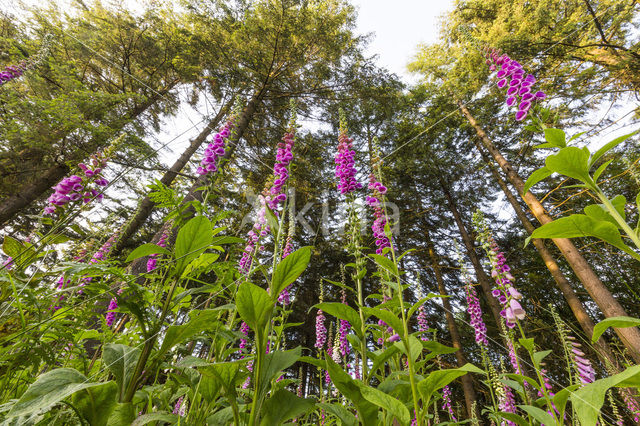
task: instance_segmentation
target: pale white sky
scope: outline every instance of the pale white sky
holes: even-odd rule
[[[440,16],[453,8],[453,0],[397,0],[393,1],[385,0],[350,0],[358,9],[358,28],[360,33],[375,33],[367,53],[379,55],[379,64],[402,77],[406,81],[416,81],[415,76],[411,76],[406,70],[406,65],[414,54],[419,43],[431,43],[436,41],[440,30],[439,21]]]

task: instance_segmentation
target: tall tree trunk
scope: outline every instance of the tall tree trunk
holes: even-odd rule
[[[494,318],[496,326],[499,331],[502,318],[500,314],[501,308],[497,300],[492,294],[492,285],[491,280],[484,270],[479,258],[476,253],[473,241],[463,221],[455,200],[448,185],[440,175],[438,179],[442,190],[447,200],[449,209],[453,216],[466,249],[468,255],[474,268],[477,279]]]
[[[222,106],[214,118],[209,121],[204,129],[192,140],[190,144],[181,155],[174,163],[169,170],[165,172],[160,181],[164,186],[170,186],[176,177],[181,171],[210,134],[215,130],[225,114],[227,114],[233,102],[233,99]],[[112,251],[114,255],[119,254],[126,245],[128,241],[144,223],[151,213],[155,204],[147,195],[139,204],[134,216],[128,221],[122,230],[118,239]]]
[[[68,164],[56,164],[48,169],[47,171],[34,181],[24,187],[19,189],[15,194],[4,201],[0,206],[0,227],[12,218],[19,212],[48,191],[62,179],[70,170]]]
[[[442,301],[448,327],[452,341],[452,346],[458,350],[455,353],[456,360],[458,367],[464,366],[467,362],[463,352],[459,333],[452,310],[449,298],[445,297]],[[434,245],[430,238],[428,231],[425,229],[425,238],[427,245],[427,249],[433,271],[435,275],[440,294],[447,295],[446,289],[439,263],[439,258],[435,251]],[[472,418],[474,414],[473,411],[473,403],[476,399],[476,396],[471,376],[472,375],[466,374],[461,377],[463,390],[465,398],[466,409],[468,418]],[[477,418],[477,412],[475,417]]]
[[[14,216],[51,189],[51,187],[58,183],[70,170],[69,166],[65,164],[55,164],[34,181],[17,190],[16,194],[4,201],[0,206],[0,226],[11,220]],[[119,127],[121,129],[129,122],[137,118],[173,88],[178,82],[173,82],[166,88],[160,92],[155,93],[140,104],[131,109],[122,120]]]
[[[619,316],[629,316],[624,309],[598,277],[570,239],[564,238],[551,239],[559,249],[576,275],[592,298],[607,318]],[[524,182],[494,145],[463,103],[458,100],[458,105],[462,113],[474,129],[481,142],[487,149],[496,162],[502,169],[512,185],[514,186],[533,214],[542,225],[553,221],[537,198],[530,192],[524,193]],[[635,327],[630,328],[614,329],[634,360],[640,364],[640,330]]]
[[[587,312],[584,306],[574,291],[570,283],[563,273],[549,250],[541,239],[533,239],[532,241],[553,278],[566,300],[573,313],[588,339],[593,335],[593,331],[595,324]],[[474,140],[477,148],[483,157],[489,168],[494,178],[502,190],[511,205],[526,231],[530,234],[534,231],[535,227],[529,220],[526,214],[513,194],[495,167],[482,149],[478,141]],[[604,338],[600,338],[595,344],[596,352],[605,364],[609,363],[618,371],[620,371],[620,366],[614,354],[609,345]]]

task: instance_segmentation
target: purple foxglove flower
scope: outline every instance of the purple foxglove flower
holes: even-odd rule
[[[400,337],[397,333],[392,335],[388,338],[388,342],[393,343],[391,342],[396,342],[400,340]]]

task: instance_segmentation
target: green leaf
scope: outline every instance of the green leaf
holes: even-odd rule
[[[207,330],[209,325],[214,323],[216,319],[221,315],[217,310],[197,310],[190,313],[191,319],[186,323],[178,326],[172,325],[168,327],[160,349],[157,356],[161,357],[174,346],[187,340],[203,331]]]
[[[518,341],[522,346],[530,352],[534,350],[534,339],[532,338],[520,338]]]
[[[587,148],[565,147],[555,154],[548,156],[545,163],[547,168],[553,172],[579,180],[588,185],[593,184],[589,173],[588,163],[590,154]]]
[[[533,238],[567,238],[584,237],[589,236],[598,238],[622,250],[639,260],[640,256],[623,243],[618,228],[610,222],[596,220],[588,216],[579,214],[575,214],[570,216],[557,219],[542,226],[536,229],[527,240],[528,241]]]
[[[118,387],[115,381],[109,381],[101,385],[83,390],[72,395],[71,400],[73,405],[92,426],[105,426],[109,417],[117,405],[118,395]]]
[[[125,345],[109,343],[104,346],[103,355],[103,363],[115,377],[118,388],[118,400],[121,401],[139,358],[141,350],[137,348],[133,348]]]
[[[265,356],[264,363],[265,368],[262,369],[261,374],[261,382],[265,389],[269,386],[268,382],[275,378],[278,375],[285,369],[289,367],[299,360],[301,356],[301,347],[299,346],[291,350],[272,352]]]
[[[268,399],[265,402],[261,410],[263,417],[260,424],[264,426],[280,425],[287,421],[304,414],[313,409],[315,404],[313,400],[309,399],[301,398],[284,389],[280,389]]]
[[[360,390],[364,398],[368,401],[386,410],[389,414],[393,416],[402,424],[410,424],[411,418],[409,411],[406,406],[397,399],[375,388],[363,385],[362,384]]]
[[[611,214],[606,210],[602,204],[593,204],[585,207],[584,210],[585,214],[591,218],[597,221],[605,221],[611,223],[618,228],[619,226]]]
[[[433,353],[437,355],[454,353],[459,350],[457,348],[449,347],[438,342],[432,341],[423,341],[422,343],[423,347],[427,349]]]
[[[84,330],[80,331],[74,335],[74,341],[77,342],[88,339],[95,339],[100,340],[103,336],[99,331],[95,329],[90,329],[92,330]]]
[[[503,418],[506,420],[513,422],[520,426],[530,426],[530,423],[520,416],[516,414],[512,413],[502,412],[497,413]]]
[[[363,310],[368,316],[374,316],[380,319],[393,328],[394,331],[402,336],[404,327],[401,319],[393,313],[385,309],[364,307]]]
[[[553,403],[556,407],[560,414],[559,417],[563,417],[566,407],[567,402],[572,392],[579,388],[581,385],[575,384],[577,385],[572,385],[562,389],[556,393],[552,400]]]
[[[418,389],[423,398],[424,406],[428,406],[433,394],[440,389],[449,384],[456,379],[470,372],[485,374],[483,371],[473,365],[468,363],[462,367],[455,369],[446,369],[433,371],[424,379],[418,383]]]
[[[278,220],[271,209],[267,206],[266,207],[266,217],[269,228],[270,227],[271,231],[274,236],[277,236],[280,224]]]
[[[407,314],[407,318],[410,318],[420,306],[422,306],[425,302],[434,298],[440,298],[445,296],[437,294],[431,293],[430,292],[427,296],[421,299],[417,302],[409,309]]]
[[[240,370],[246,361],[243,360],[237,360],[239,361],[225,362],[220,362],[200,369],[201,373],[206,376],[214,377],[223,387],[228,398],[235,398],[236,393],[236,389],[238,382],[241,377]]]
[[[308,247],[303,247],[290,254],[277,265],[273,274],[271,291],[273,300],[277,300],[278,297],[282,290],[295,281],[305,270],[310,260],[312,247],[306,246]]]
[[[183,273],[181,277],[184,278],[193,275],[194,277],[198,274],[201,274],[208,270],[209,267],[217,261],[220,255],[219,253],[204,253],[189,263],[185,268]]]
[[[378,414],[378,410],[376,406],[364,398],[361,392],[362,383],[353,379],[337,364],[328,356],[325,356],[326,364],[326,369],[329,373],[333,385],[348,399],[352,402],[358,412],[358,417],[364,425],[372,425],[377,424]]]
[[[600,410],[604,403],[606,392],[613,387],[623,387],[632,386],[636,387],[640,385],[640,366],[636,365],[628,368],[622,372],[606,378],[598,380],[583,387],[572,393],[570,398],[579,421],[582,426],[595,426],[599,416]]]
[[[526,194],[532,186],[551,175],[554,172],[545,167],[541,167],[543,168],[538,169],[531,174],[525,183],[524,187],[523,194]]]
[[[147,243],[138,247],[131,252],[125,261],[127,263],[139,258],[153,254],[163,254],[169,256],[171,255],[170,251],[165,248],[153,243]]]
[[[560,129],[552,128],[545,128],[544,130],[545,138],[550,145],[554,147],[562,148],[566,147],[566,137],[564,131]]]
[[[142,426],[152,422],[160,422],[174,424],[178,422],[179,418],[177,414],[168,413],[168,412],[161,411],[142,415],[134,420],[131,426]]]
[[[423,351],[423,347],[420,340],[419,340],[414,336],[410,335],[408,340],[409,342],[409,346],[411,354],[410,356],[413,362],[415,361]],[[407,355],[403,342],[401,341],[393,343],[399,350]]]
[[[19,241],[11,236],[5,235],[3,243],[3,250],[6,255],[11,257],[18,260],[25,250],[25,246]]]
[[[556,423],[553,417],[545,411],[537,407],[528,405],[518,405],[518,407],[526,412],[542,424],[549,425],[557,424]]]
[[[594,153],[589,162],[589,167],[595,164],[599,158],[615,147],[640,131],[639,129],[633,132],[619,137],[606,144]]]
[[[375,261],[377,265],[393,274],[395,276],[399,276],[397,267],[392,260],[384,256],[376,254],[370,254],[369,256]]]
[[[608,318],[602,321],[595,325],[591,342],[595,343],[606,330],[611,327],[616,328],[624,328],[640,326],[640,319],[636,318],[629,317],[623,316],[615,317]]]
[[[322,409],[338,417],[344,426],[357,426],[357,420],[355,416],[340,404],[319,403],[315,404]]]
[[[63,400],[77,392],[89,388],[103,385],[103,383],[89,383],[87,378],[75,369],[69,368],[59,368],[46,373],[38,377],[36,381],[30,385],[24,393],[7,414],[7,418],[22,416],[26,416],[52,407]]]
[[[327,313],[339,319],[348,320],[352,327],[356,333],[360,332],[362,324],[359,316],[357,312],[352,308],[342,303],[336,302],[322,302],[313,306],[322,310]]]
[[[235,301],[238,312],[243,320],[256,332],[262,332],[269,319],[271,313],[274,307],[274,303],[265,290],[249,282],[245,282],[240,285],[236,295]]]
[[[584,131],[582,132],[580,132],[572,136],[567,142],[571,142],[584,134],[588,132]]]
[[[597,182],[599,178],[613,160],[614,159],[607,161],[600,166],[598,168],[594,174],[593,175],[593,181],[597,183]]]
[[[543,351],[538,351],[533,354],[533,358],[536,366],[539,366],[543,359],[551,353],[554,352],[551,350],[547,350]]]
[[[106,426],[115,426],[130,425],[134,421],[136,417],[135,406],[131,403],[118,403],[109,418]]]
[[[210,221],[205,216],[197,216],[190,220],[179,230],[175,244],[174,253],[176,261],[175,272],[176,276],[181,276],[185,268],[190,262],[201,254],[211,245],[213,233]]]
[[[368,354],[373,358],[373,363],[371,368],[371,372],[375,373],[388,359],[397,353],[400,353],[401,351],[397,346],[393,345],[384,350],[383,352],[376,356],[372,353]]]
[[[620,216],[625,220],[626,220],[626,214],[625,209],[627,202],[626,198],[622,195],[620,194],[616,196],[611,200],[610,200],[612,205],[613,205]]]

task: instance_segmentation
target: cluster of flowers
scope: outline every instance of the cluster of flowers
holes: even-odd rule
[[[341,319],[340,321],[339,338],[340,348],[340,352],[344,358],[349,354],[350,350],[349,345],[347,338],[347,334],[348,334],[351,328],[349,321]],[[343,287],[342,292],[342,300],[341,300],[344,305],[347,305],[346,298],[346,293]],[[344,277],[344,268],[343,270],[343,278],[342,283],[345,284]]]
[[[427,332],[429,327],[428,326],[426,310],[425,311],[424,305],[421,305],[418,309],[418,313],[417,317],[418,327],[419,331],[424,333],[420,337],[422,341],[428,341],[429,339],[427,334],[425,333]]]
[[[283,142],[278,143],[278,147],[276,155],[276,161],[273,168],[274,174],[274,180],[270,192],[271,198],[269,202],[269,207],[275,212],[280,204],[286,200],[287,196],[281,192],[289,177],[289,172],[287,168],[293,159],[293,155],[292,150],[295,143],[295,126],[287,132],[283,138]]]
[[[488,346],[487,333],[487,329],[482,317],[482,312],[477,294],[474,286],[468,281],[465,286],[466,299],[468,304],[468,312],[470,316],[470,322],[475,332],[475,342],[480,345]]]
[[[42,45],[38,52],[27,59],[21,61],[16,65],[9,65],[5,67],[4,71],[0,71],[0,86],[23,75],[27,71],[37,66],[48,54],[52,38],[52,34],[48,34],[44,37]]]
[[[12,257],[10,256],[8,256],[3,262],[1,266],[7,270],[11,270],[14,265],[14,261]]]
[[[595,371],[589,359],[584,358],[585,354],[581,350],[581,344],[577,342],[575,337],[571,335],[567,335],[564,337],[568,340],[567,344],[571,346],[571,352],[570,354],[579,378],[582,384],[585,385],[592,383],[595,379]]]
[[[335,163],[336,167],[335,171],[335,175],[339,180],[338,189],[341,194],[348,194],[358,189],[362,188],[362,184],[356,181],[355,177],[356,173],[354,155],[355,157],[355,152],[352,148],[353,139],[348,137],[347,132],[346,120],[341,110],[341,112],[338,152],[337,151],[335,158]]]
[[[219,169],[217,163],[219,158],[225,156],[225,141],[230,135],[234,124],[232,118],[230,118],[213,138],[213,142],[209,143],[204,152],[204,157],[201,161],[201,165],[197,169],[196,173],[200,175],[205,175],[211,172],[215,172]]]
[[[490,65],[490,70],[493,71],[500,67],[496,77],[500,79],[496,85],[500,88],[505,88],[508,84],[506,104],[512,106],[518,103],[518,110],[515,115],[516,120],[520,121],[525,119],[534,101],[544,99],[546,96],[545,92],[539,91],[532,93],[532,88],[536,81],[535,77],[531,74],[526,75],[522,65],[505,54],[501,54],[499,50],[493,48],[485,47],[484,50],[487,65]]]
[[[115,319],[115,314],[114,310],[118,308],[118,305],[117,300],[114,296],[110,301],[105,318],[105,320],[107,327],[111,327]],[[121,290],[118,290],[118,294],[122,293],[123,289],[119,289]]]
[[[44,214],[49,215],[55,213],[57,207],[64,207],[67,203],[77,201],[82,199],[85,204],[89,202],[94,198],[101,200],[103,197],[102,192],[96,188],[91,188],[92,183],[100,187],[105,187],[110,183],[100,174],[107,163],[107,157],[102,152],[92,156],[89,165],[79,162],[78,167],[82,170],[84,177],[81,177],[75,174],[64,178],[53,188],[55,192],[47,199],[48,205],[44,210]]]
[[[497,387],[502,390],[499,394],[499,407],[500,411],[508,413],[516,413],[516,405],[515,398],[512,391],[510,387],[506,385],[502,385]],[[501,425],[512,426],[517,426],[514,422],[508,420],[502,422]]]
[[[117,238],[118,238],[118,232],[116,232],[101,246],[99,250],[94,253],[92,257],[89,261],[89,264],[95,264],[101,261],[105,260]],[[92,277],[85,277],[79,285],[80,288],[88,284],[92,281]],[[78,294],[82,294],[82,289],[78,290]]]
[[[457,420],[454,414],[451,403],[451,391],[449,386],[447,385],[442,389],[443,403],[442,408],[448,412],[453,422],[457,422]]]
[[[149,258],[147,262],[147,272],[150,272],[157,268],[157,259],[158,255],[156,254],[152,254]],[[168,237],[166,229],[162,234],[158,241],[156,245],[163,248],[166,248],[166,240]]]
[[[321,352],[324,346],[327,341],[327,329],[325,323],[326,318],[324,315],[323,311],[319,309],[316,315],[316,342],[314,346]],[[320,292],[319,303],[322,303],[324,294],[322,283],[320,283]]]
[[[246,337],[248,337],[249,327],[243,320],[240,327],[240,332]],[[242,351],[246,348],[247,340],[246,338],[241,338],[240,341],[239,347],[240,351]]]
[[[187,401],[183,396],[181,396],[174,405],[173,414],[179,415],[179,416],[183,417],[185,416],[188,402]]]
[[[389,238],[385,235],[384,228],[387,223],[383,208],[381,203],[382,197],[387,191],[387,188],[381,183],[377,181],[373,172],[370,176],[370,182],[368,187],[372,192],[373,196],[367,196],[366,201],[369,206],[373,208],[375,218],[372,227],[372,231],[375,238],[376,250],[377,254],[382,255],[384,248],[391,246]]]
[[[240,261],[239,260],[238,268],[241,273],[247,274],[250,270],[252,262],[252,257],[260,238],[265,236],[269,233],[270,229],[267,224],[266,215],[266,198],[264,194],[259,194],[258,199],[260,206],[258,210],[256,220],[252,228],[247,235],[247,243]],[[263,245],[257,248],[263,250]]]
[[[282,255],[282,259],[284,259],[290,255],[293,250],[293,238],[295,234],[295,218],[294,205],[295,204],[291,203],[289,213],[289,225],[288,232]],[[291,303],[289,291],[291,284],[284,289],[283,289],[278,298],[278,302],[286,306]]]

